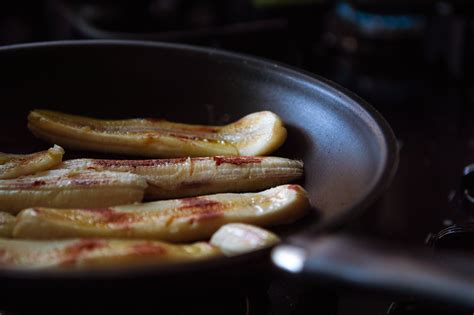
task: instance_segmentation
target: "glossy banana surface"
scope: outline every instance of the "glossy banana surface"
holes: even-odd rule
[[[14,238],[47,239],[89,237],[153,239],[175,242],[181,242],[207,239],[224,224],[231,223],[247,223],[262,226],[267,226],[290,223],[302,217],[309,208],[309,201],[305,190],[300,185],[283,185],[257,193],[227,194],[220,194],[123,206],[92,209],[66,209],[34,208],[23,210],[18,216],[13,232]]]
[[[133,174],[118,172],[102,172],[81,170],[80,172],[73,170],[63,169],[65,170],[51,170],[29,176],[25,176],[13,179],[0,180],[0,211],[6,211],[14,214],[25,208],[36,207],[53,207],[57,208],[70,207],[105,207],[131,203],[141,201],[147,186],[146,181],[143,177]]]
[[[0,179],[9,179],[32,174],[50,169],[58,165],[62,162],[64,151],[60,146],[54,145],[55,146],[47,150],[30,154],[14,154],[0,153]]]
[[[33,110],[28,117],[28,128],[38,137],[69,148],[152,157],[214,156],[219,155],[233,155],[244,156],[269,154],[278,148],[285,141],[287,133],[280,118],[272,112],[265,111],[250,114],[235,122],[224,126],[209,126],[184,124],[154,119],[102,120],[72,115],[46,110]]]
[[[231,256],[253,251],[275,245],[281,240],[274,234],[261,228],[246,224],[236,223],[232,223],[223,226],[212,236],[210,243],[219,248],[226,256]]]
[[[217,156],[215,157],[181,158],[175,159],[141,160],[111,160],[81,159],[65,161],[58,168],[77,170],[88,170],[129,172],[146,177],[147,182],[146,197],[150,199],[169,199],[217,193],[255,191],[268,188],[287,183],[302,177],[303,173],[303,162],[279,157],[261,157]]]
[[[233,255],[255,250],[272,245],[279,239],[271,233],[259,228],[240,224],[229,226],[223,226],[213,237],[211,243],[200,242],[192,244],[173,244],[157,241],[135,240],[85,239],[57,240],[53,241],[9,240],[0,239],[0,268],[32,269],[55,268],[79,268],[145,265],[149,264],[158,265],[174,264],[198,261],[228,254]]]
[[[221,254],[218,248],[207,243],[203,242],[187,245],[175,245],[157,241],[129,240],[83,239],[79,239],[48,241],[33,241],[0,239],[0,267],[30,269],[58,267],[76,268],[93,267],[128,266],[152,264],[177,263],[198,260],[217,256]]]

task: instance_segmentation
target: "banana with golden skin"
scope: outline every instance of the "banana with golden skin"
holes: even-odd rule
[[[230,223],[246,223],[261,226],[267,226],[291,223],[305,215],[310,206],[306,191],[300,185],[283,185],[257,193],[219,194],[114,207],[94,209],[69,209],[33,208],[24,210],[19,213],[13,231],[13,237],[17,238],[40,239],[51,239],[85,237],[148,239],[155,239],[173,242],[183,242],[207,239],[223,225]]]
[[[286,138],[287,133],[280,118],[272,112],[264,111],[250,114],[233,123],[223,126],[214,126],[194,125],[171,122],[165,120],[151,119],[101,120],[46,110],[33,110],[28,117],[28,128],[38,137],[70,148],[103,152],[126,154],[138,156],[157,157],[209,156],[221,155],[248,156],[269,154],[282,145]]]

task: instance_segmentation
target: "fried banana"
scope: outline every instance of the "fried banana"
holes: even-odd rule
[[[33,241],[0,239],[0,267],[31,269],[58,267],[75,268],[94,267],[126,266],[187,262],[217,256],[221,254],[218,248],[205,242],[188,245],[175,245],[157,241],[127,240],[83,239],[48,241]]]
[[[222,252],[227,256],[232,256],[272,246],[280,241],[277,235],[270,232],[252,225],[237,223],[223,225],[216,233],[214,233],[210,241],[212,245],[219,247]]]
[[[30,154],[14,154],[0,153],[0,179],[7,179],[16,178],[21,176],[33,174],[50,169],[58,165],[62,162],[62,158],[64,154],[64,149],[57,145],[53,145],[55,146],[47,150]]]
[[[12,240],[0,240],[0,268],[32,269],[55,268],[77,268],[131,266],[154,264],[158,265],[175,264],[202,260],[229,254],[234,255],[255,250],[273,245],[278,239],[275,235],[262,229],[241,224],[229,226],[223,226],[212,239],[211,243],[201,242],[185,245],[178,245],[157,241],[135,240],[85,239],[46,241]]]
[[[272,187],[290,182],[299,178],[303,175],[303,162],[296,160],[274,157],[231,157],[219,156],[215,157],[187,158],[152,160],[111,160],[81,159],[65,161],[59,167],[64,169],[130,172],[145,177],[148,184],[145,194],[147,199],[166,199],[186,197],[216,193],[255,191]]]
[[[133,174],[118,172],[77,171],[65,169],[47,171],[34,175],[21,177],[14,179],[0,180],[0,210],[15,214],[21,210],[32,207],[105,207],[131,203],[141,201],[147,186],[146,181],[143,177]]]
[[[272,112],[265,111],[250,114],[235,122],[224,126],[214,126],[194,125],[170,122],[165,120],[149,119],[103,120],[90,118],[46,110],[33,110],[28,117],[28,127],[37,137],[69,148],[152,157],[214,156],[219,155],[248,156],[269,154],[278,148],[285,141],[287,133],[280,118]]]
[[[207,239],[221,226],[228,223],[245,223],[266,226],[290,223],[302,217],[309,208],[309,202],[306,191],[300,185],[283,185],[257,193],[227,194],[220,194],[195,197],[97,209],[67,209],[33,208],[24,210],[19,213],[13,232],[13,237],[17,238],[40,239],[51,239],[85,237],[152,239],[174,242],[183,242]]]

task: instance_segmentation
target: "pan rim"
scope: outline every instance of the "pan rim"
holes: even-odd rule
[[[11,45],[0,47],[0,54],[7,51],[24,50],[40,48],[86,46],[134,46],[173,49],[211,55],[217,55],[235,61],[244,61],[256,65],[270,68],[275,71],[318,87],[325,92],[349,100],[365,114],[366,118],[370,118],[378,129],[381,138],[384,151],[382,162],[380,168],[366,193],[354,203],[341,210],[340,213],[323,222],[317,222],[314,228],[310,228],[312,233],[329,232],[341,227],[347,221],[358,216],[366,209],[388,188],[396,173],[399,161],[399,150],[394,132],[383,116],[370,104],[354,93],[336,83],[318,75],[296,67],[268,59],[245,54],[218,49],[191,45],[165,42],[137,40],[98,39],[100,40],[66,40],[30,43]],[[95,277],[104,273],[97,273],[92,270],[68,270],[64,272],[57,270],[41,270],[41,272],[33,272],[11,269],[0,269],[0,277],[15,278],[58,278]],[[189,264],[183,268],[178,266],[170,266],[163,268],[159,266],[153,266],[145,268],[138,268],[132,267],[122,269],[127,272],[119,274],[128,277],[153,272],[157,274],[164,272],[168,274],[172,271],[179,272],[183,270],[194,270],[199,269],[207,262],[198,262]],[[241,260],[245,261],[245,257],[255,256],[263,250],[228,258],[218,258],[212,261],[218,264],[232,264]]]

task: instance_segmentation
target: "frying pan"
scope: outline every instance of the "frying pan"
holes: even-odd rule
[[[7,152],[30,152],[45,148],[49,145],[34,138],[26,129],[26,116],[33,108],[44,108],[103,118],[157,117],[187,123],[212,124],[224,124],[256,111],[271,110],[283,118],[288,130],[288,139],[281,149],[272,155],[301,159],[305,162],[305,179],[301,183],[308,192],[314,209],[310,215],[297,224],[277,229],[283,239],[309,231],[321,233],[330,232],[356,216],[375,200],[388,185],[396,170],[398,155],[395,138],[389,126],[377,111],[355,95],[327,80],[269,61],[222,51],[181,45],[132,41],[67,41],[21,45],[0,48],[0,93],[2,100],[2,114],[0,120],[0,148]],[[130,298],[134,293],[142,298],[146,292],[168,294],[188,292],[201,293],[208,287],[221,288],[224,284],[236,287],[258,270],[268,269],[269,249],[230,258],[224,258],[191,264],[165,267],[129,268],[89,271],[55,271],[27,272],[0,270],[0,306],[18,305],[28,295],[30,305],[50,300],[50,296],[65,303],[78,298],[74,293],[80,292],[82,301],[99,300],[104,289]],[[111,156],[83,152],[67,151],[66,158],[83,157],[107,157]],[[113,303],[123,300],[117,297]],[[309,242],[308,235],[302,238]]]

